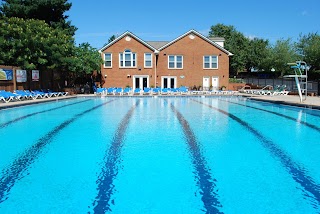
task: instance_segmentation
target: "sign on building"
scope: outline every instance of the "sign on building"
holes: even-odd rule
[[[4,69],[0,68],[0,80],[12,80],[13,78],[13,70],[9,69]]]
[[[32,81],[39,81],[39,70],[32,70]]]
[[[27,82],[27,74],[26,70],[16,70],[16,81],[19,82]]]

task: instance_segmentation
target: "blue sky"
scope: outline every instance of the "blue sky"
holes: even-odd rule
[[[84,0],[69,0],[72,4],[72,8],[67,14],[70,20],[78,29],[75,36],[76,43],[89,42],[94,48],[101,48],[108,40],[113,35],[119,35],[126,31],[130,31],[145,41],[170,41],[192,29],[196,30],[206,36],[207,36],[211,26],[220,23],[227,25],[232,25],[246,36],[251,38],[255,37],[267,39],[272,43],[281,38],[292,38],[295,42],[299,37],[300,33],[305,34],[316,32],[320,33],[320,0],[293,0],[289,1],[277,0],[262,1],[252,0],[243,1],[233,0],[226,1],[202,0],[193,1],[169,0],[148,1],[144,0],[124,0],[120,1],[100,0],[82,1]]]

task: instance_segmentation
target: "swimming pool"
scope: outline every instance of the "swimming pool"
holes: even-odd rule
[[[3,110],[0,111],[0,213],[192,213],[320,213],[320,115],[319,111],[305,109],[252,101],[239,97],[196,97],[120,98],[108,97],[106,98],[80,98]]]

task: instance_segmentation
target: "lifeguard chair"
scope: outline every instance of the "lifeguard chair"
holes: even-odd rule
[[[290,65],[292,69],[294,69],[295,74],[291,75],[286,75],[283,77],[288,78],[294,78],[296,83],[296,84],[300,99],[300,102],[307,99],[307,73],[309,69],[308,65],[303,61],[297,61],[294,63],[287,63],[287,65]],[[305,95],[303,100],[303,94]]]

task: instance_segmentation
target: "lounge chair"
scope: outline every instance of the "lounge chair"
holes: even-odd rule
[[[137,89],[134,89],[133,95],[141,95],[141,89],[139,88],[135,88]]]
[[[113,94],[116,95],[122,95],[123,93],[123,89],[121,88],[117,88],[115,89]]]
[[[168,95],[169,93],[169,89],[167,88],[162,88],[160,93],[162,94],[160,95]]]
[[[132,91],[133,90],[129,87],[126,87],[123,91],[123,95],[130,95]]]
[[[144,88],[142,93],[144,94],[142,95],[150,95],[151,93],[151,88],[147,87]]]
[[[33,90],[32,92],[31,90],[31,93],[38,94],[42,97],[40,98],[48,98],[52,96],[54,94],[49,94],[49,93],[37,90]]]
[[[262,92],[261,90],[259,94],[262,95],[268,95],[272,96],[279,95],[288,95],[289,91],[286,90],[286,85],[281,85],[277,86],[274,90],[265,90]]]
[[[111,87],[107,89],[107,95],[114,95],[115,88]]]
[[[25,90],[26,93],[30,93],[31,94],[35,96],[33,97],[37,97],[35,99],[40,98],[43,99],[41,98],[45,98],[48,96],[46,94],[42,92],[43,93],[39,93],[35,91],[31,91]]]
[[[43,89],[39,90],[41,91],[48,94],[50,98],[51,97],[56,97],[62,95],[62,93],[60,92],[54,92],[48,89],[47,90]]]
[[[183,87],[178,88],[179,93],[182,95],[188,95],[189,93],[188,88],[186,87],[181,86]]]
[[[179,89],[177,88],[174,88],[170,89],[170,94],[173,95],[179,95],[180,93]]]
[[[161,91],[161,89],[157,87],[158,88],[152,88],[151,93],[153,95],[159,95]]]
[[[104,94],[107,89],[105,88],[97,88],[95,92],[96,95],[100,95]]]
[[[16,90],[15,93],[26,99],[32,99],[34,100],[40,97],[42,97],[38,94],[34,94],[29,91],[21,90]]]
[[[1,90],[0,93],[0,100],[5,101],[3,102],[7,103],[15,99],[18,99],[16,98],[17,96],[18,95],[14,95],[14,94],[10,92],[10,93],[4,90]]]

